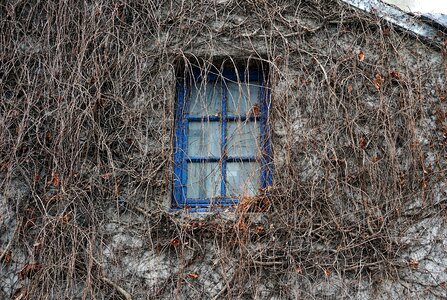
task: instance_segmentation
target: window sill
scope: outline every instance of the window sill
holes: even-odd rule
[[[217,220],[226,221],[235,221],[239,220],[241,216],[248,216],[252,222],[257,223],[266,223],[268,212],[244,212],[238,211],[236,207],[232,208],[206,208],[184,209],[181,208],[177,209],[171,209],[167,212],[171,215],[177,218],[182,219],[186,221],[190,220],[195,221],[201,221],[208,220],[219,221]]]

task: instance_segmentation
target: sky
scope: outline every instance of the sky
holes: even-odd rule
[[[383,2],[389,3],[397,6],[403,10],[410,12],[431,13],[440,13],[447,14],[447,0],[383,0]]]

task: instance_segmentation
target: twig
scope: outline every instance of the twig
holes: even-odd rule
[[[105,277],[100,278],[105,282],[113,287],[127,300],[132,300],[132,296],[125,290],[120,286],[116,284],[116,283]]]
[[[17,225],[16,228],[15,227],[14,232],[11,238],[5,248],[0,255],[0,261],[3,261],[4,258],[7,254],[9,250],[9,249],[11,246],[16,234],[17,230]]]

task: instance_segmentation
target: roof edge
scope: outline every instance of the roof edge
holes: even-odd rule
[[[378,0],[340,0],[356,8],[364,11],[370,14],[375,15],[417,36],[427,40],[440,46],[444,44],[443,31],[420,20],[403,11],[398,8]]]

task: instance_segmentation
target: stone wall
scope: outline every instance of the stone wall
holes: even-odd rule
[[[446,50],[420,41],[375,18],[336,2],[315,1],[270,3],[263,1],[159,2],[147,3],[85,3],[77,9],[72,5],[5,5],[3,32],[9,33],[1,50],[10,54],[3,57],[1,92],[5,102],[0,105],[2,138],[0,169],[0,247],[2,253],[0,298],[61,299],[119,298],[146,299],[382,299],[413,298],[430,299],[447,297],[445,201],[447,197],[446,176]],[[176,70],[185,60],[196,61],[196,57],[208,63],[224,59],[261,59],[270,67],[271,87],[270,123],[272,130],[274,180],[266,208],[256,210],[257,203],[232,212],[189,213],[169,211],[172,176],[172,155]],[[49,29],[38,15],[46,11],[45,17],[54,28]]]

